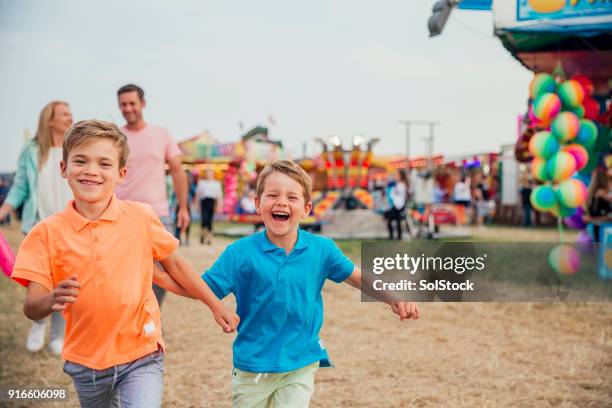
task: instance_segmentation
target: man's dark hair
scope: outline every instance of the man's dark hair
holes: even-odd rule
[[[140,87],[134,84],[129,84],[122,86],[117,92],[117,94],[118,98],[121,94],[131,92],[137,92],[140,100],[143,101],[144,99],[144,90]]]

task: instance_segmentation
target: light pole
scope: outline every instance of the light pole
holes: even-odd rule
[[[406,127],[406,157],[408,165],[408,170],[410,170],[410,125],[426,125],[430,127],[430,143],[428,153],[432,159],[433,155],[433,149],[434,127],[440,124],[439,122],[418,120],[399,120],[399,124],[404,124]]]

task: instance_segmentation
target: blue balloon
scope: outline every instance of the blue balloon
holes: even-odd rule
[[[576,172],[571,178],[577,179],[578,180],[582,182],[585,186],[589,186],[591,178],[591,175],[589,174],[584,174],[580,172]]]

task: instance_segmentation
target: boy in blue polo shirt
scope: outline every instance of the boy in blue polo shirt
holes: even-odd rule
[[[323,322],[323,305],[321,293],[326,278],[338,283],[344,281],[357,288],[361,287],[361,273],[330,239],[314,235],[299,229],[299,222],[311,212],[311,179],[303,169],[291,161],[276,161],[268,164],[260,174],[257,183],[256,209],[265,226],[265,230],[239,240],[228,246],[216,262],[202,277],[217,296],[222,299],[231,292],[235,295],[240,323],[233,347],[233,364],[232,399],[234,407],[307,407],[314,389],[314,373],[318,367],[330,366],[328,355],[319,335]],[[420,316],[418,306],[408,302],[391,303],[392,310],[402,319],[416,319]]]

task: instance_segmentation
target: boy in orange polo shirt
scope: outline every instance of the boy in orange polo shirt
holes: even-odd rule
[[[114,195],[115,184],[123,179],[128,151],[126,138],[114,124],[101,121],[80,121],[69,129],[64,141],[61,171],[72,189],[74,198],[63,211],[40,222],[25,238],[19,250],[12,277],[30,281],[23,311],[29,319],[40,319],[55,311],[63,311],[66,321],[65,341],[62,355],[65,360],[64,371],[72,377],[81,405],[85,407],[104,407],[114,405],[146,407],[160,407],[163,387],[163,343],[159,307],[151,288],[152,282],[180,294],[185,292],[207,304],[219,325],[227,332],[234,332],[239,317],[220,302],[187,261],[175,252],[178,242],[164,227],[151,208],[145,204],[119,200]],[[169,274],[154,268],[153,260],[159,260]]]

